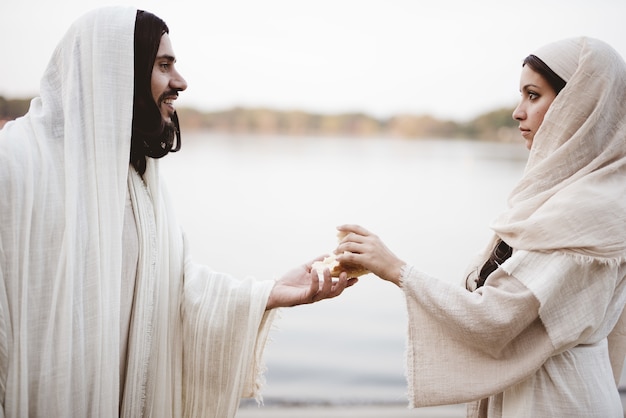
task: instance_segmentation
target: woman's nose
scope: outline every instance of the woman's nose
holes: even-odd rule
[[[519,121],[524,119],[525,117],[525,113],[522,108],[522,103],[520,103],[514,110],[512,114],[512,118],[515,120]]]

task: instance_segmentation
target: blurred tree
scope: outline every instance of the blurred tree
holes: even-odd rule
[[[202,112],[192,108],[182,108],[178,110],[183,128],[187,130],[207,130],[218,132],[245,134],[301,136],[312,135],[356,137],[383,137],[387,136],[409,138],[461,138],[491,141],[510,141],[518,138],[517,123],[511,116],[513,108],[500,108],[478,116],[471,121],[462,123],[448,120],[441,120],[429,115],[400,114],[386,119],[376,118],[366,114],[357,112],[352,113],[328,114],[310,113],[296,109],[288,110],[277,110],[266,108],[250,108],[236,107],[228,110],[208,112]],[[6,99],[0,95],[0,127],[5,122],[24,115],[28,110],[31,99]]]

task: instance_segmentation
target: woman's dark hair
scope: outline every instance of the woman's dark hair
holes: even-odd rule
[[[491,253],[489,258],[482,267],[478,273],[478,276],[476,280],[477,288],[483,286],[488,276],[493,272],[512,255],[512,248],[507,243],[500,239],[496,243]]]
[[[525,58],[523,62],[523,66],[527,65],[533,70],[543,76],[556,93],[558,95],[565,86],[566,82],[538,57],[532,54]]]
[[[151,13],[139,9],[136,16],[134,38],[134,95],[130,161],[134,168],[143,176],[146,168],[146,157],[155,158],[160,158],[171,152],[177,152],[180,148],[180,129],[176,112],[172,117],[172,123],[165,122],[158,107],[153,98],[151,90],[151,80],[152,72],[162,35],[169,32],[169,28],[163,20]],[[176,147],[172,148],[176,139]]]
[[[483,286],[488,276],[494,271],[505,261],[512,255],[512,249],[505,241],[498,240],[489,258],[483,265],[477,275],[476,282],[478,288]],[[566,82],[538,57],[534,55],[530,55],[523,60],[523,66],[527,65],[533,70],[545,78],[548,83],[558,95],[565,86]]]

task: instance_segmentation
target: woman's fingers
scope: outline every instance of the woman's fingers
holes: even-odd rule
[[[354,239],[354,237],[348,235],[351,233],[362,236],[366,236],[371,235],[369,231],[361,226],[356,224],[345,224],[338,227],[337,228],[344,236],[343,240],[348,239]]]

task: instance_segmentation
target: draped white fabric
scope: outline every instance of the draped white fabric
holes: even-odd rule
[[[33,100],[26,116],[6,125],[0,132],[0,280],[0,416],[142,417],[234,416],[241,395],[258,395],[259,362],[272,315],[264,312],[273,281],[238,280],[192,263],[159,175],[157,161],[150,160],[143,180],[128,167],[133,99],[133,40],[136,9],[111,6],[86,14],[70,28],[51,58],[41,83],[40,97]],[[139,239],[139,256],[127,351],[126,378],[120,384],[120,310],[125,200],[129,188]]]

